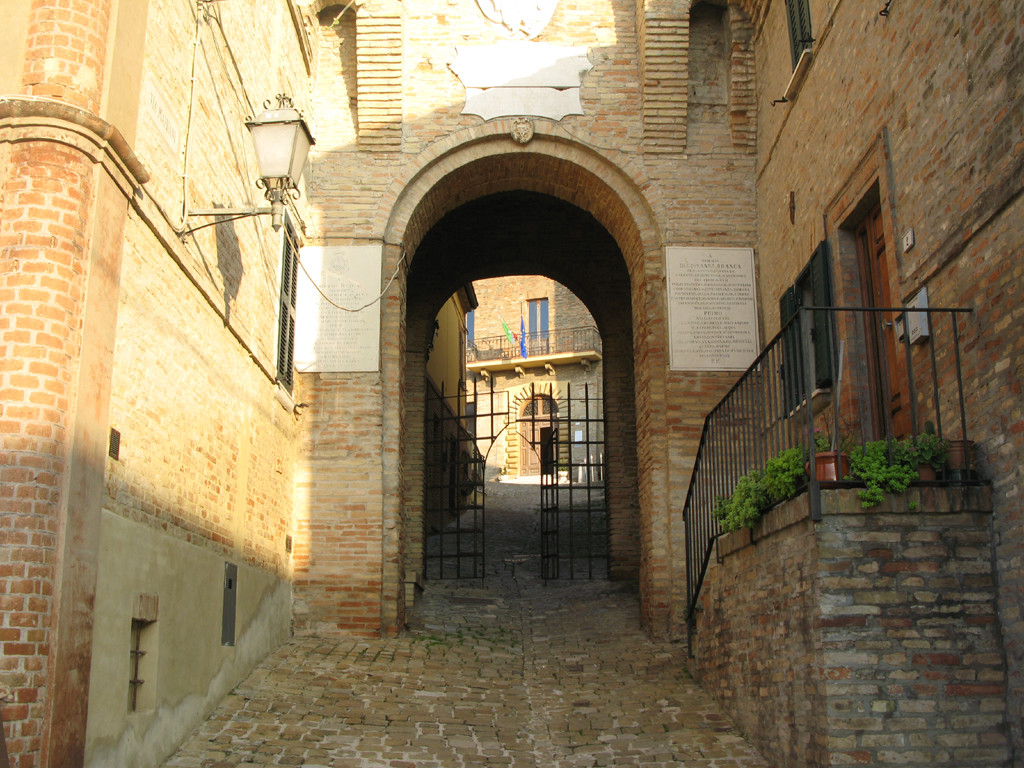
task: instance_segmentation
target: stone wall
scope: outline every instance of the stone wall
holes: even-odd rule
[[[996,583],[991,536],[991,493],[981,487],[919,487],[866,511],[852,490],[823,491],[823,520],[811,522],[806,494],[771,510],[752,531],[741,530],[720,539],[700,597],[693,638],[695,672],[774,765],[789,767],[863,764],[1011,766],[1012,762],[1006,710],[1006,658],[996,610]]]

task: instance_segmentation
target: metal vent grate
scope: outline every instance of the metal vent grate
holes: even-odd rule
[[[108,453],[110,457],[115,460],[119,460],[119,455],[121,435],[118,430],[111,428],[109,438],[109,444]]]

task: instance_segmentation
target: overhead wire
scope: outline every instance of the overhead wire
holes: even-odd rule
[[[294,250],[296,260],[303,273],[317,292],[328,304],[341,311],[352,313],[357,313],[366,309],[382,300],[399,274],[403,264],[406,260],[407,254],[405,247],[401,246],[401,255],[391,276],[379,294],[368,302],[357,308],[346,307],[338,303],[328,296],[310,274],[299,255],[298,243],[292,238],[291,243]],[[379,242],[383,245],[391,245],[377,238],[365,238],[374,242]],[[291,238],[291,233],[286,233],[287,237]]]

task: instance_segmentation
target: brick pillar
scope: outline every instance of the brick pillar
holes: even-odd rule
[[[30,14],[23,75],[23,84],[26,94],[55,99],[95,113],[99,110],[107,48],[108,29],[110,25],[110,0],[68,0],[58,3],[53,0],[34,0]]]
[[[88,559],[98,540],[98,522],[103,463],[85,448],[81,430],[88,429],[90,440],[100,439],[92,419],[79,419],[81,399],[97,400],[95,389],[81,382],[97,375],[95,351],[83,356],[87,293],[93,290],[90,257],[99,176],[95,160],[72,141],[59,143],[42,137],[48,128],[26,128],[14,121],[4,123],[3,140],[9,141],[0,212],[0,496],[0,650],[0,685],[6,694],[2,710],[12,764],[24,768],[82,765],[91,639],[91,609],[95,586],[95,562]],[[30,9],[23,75],[23,93],[72,105],[98,125],[109,16],[109,0],[73,0],[59,4],[37,0]],[[104,262],[97,277],[116,286],[117,272]],[[41,111],[67,112],[63,106],[43,103]],[[90,509],[82,508],[86,492],[96,498]],[[102,259],[119,264],[119,249]],[[101,290],[91,301],[110,299]],[[119,232],[116,214],[109,230]]]
[[[66,463],[73,370],[80,343],[80,311],[84,290],[84,238],[75,221],[87,218],[92,192],[92,169],[75,150],[52,143],[17,144],[12,153],[12,172],[3,192],[8,205],[0,229],[0,296],[5,311],[0,324],[0,390],[4,403],[0,424],[3,458],[0,480],[4,517],[0,540],[5,549],[0,569],[5,617],[0,635],[3,641],[2,684],[9,692],[2,714],[10,736],[8,747],[13,756],[40,752],[46,693],[47,662],[56,579],[59,515]],[[34,760],[16,765],[37,766]]]

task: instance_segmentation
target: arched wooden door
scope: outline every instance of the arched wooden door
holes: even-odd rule
[[[558,414],[557,402],[549,395],[537,394],[525,402],[518,420],[519,445],[519,474],[528,476],[539,475],[545,463],[554,461],[553,450],[555,432]]]

